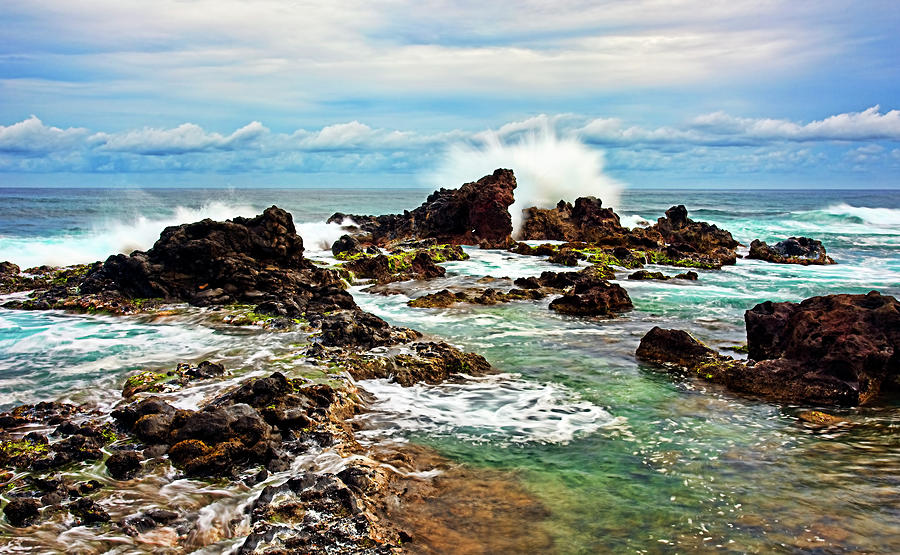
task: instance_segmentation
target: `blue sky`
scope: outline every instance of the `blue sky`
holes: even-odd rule
[[[199,0],[109,0],[1,2],[4,16],[0,36],[0,185],[263,185],[278,186],[421,185],[423,176],[442,165],[453,146],[477,147],[490,139],[512,144],[532,131],[550,129],[559,137],[579,140],[604,154],[606,174],[629,187],[900,187],[900,2],[892,1],[641,0],[609,2],[342,1],[338,2]]]

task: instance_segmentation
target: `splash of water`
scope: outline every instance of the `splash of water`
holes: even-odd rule
[[[551,208],[560,200],[573,201],[580,196],[597,196],[608,208],[617,205],[622,184],[603,173],[604,159],[603,152],[589,147],[573,137],[561,137],[545,122],[540,126],[510,141],[494,131],[482,135],[483,142],[479,147],[461,144],[452,146],[438,169],[427,178],[431,186],[454,186],[491,173],[499,167],[514,169],[517,181],[514,204],[510,208],[515,235],[520,231],[523,220],[523,210],[530,207]]]
[[[50,235],[42,237],[0,237],[0,259],[8,260],[25,268],[42,265],[61,266],[102,260],[111,254],[120,253],[127,254],[135,250],[146,250],[153,246],[163,229],[169,226],[199,221],[206,218],[220,221],[238,216],[251,217],[261,212],[252,206],[213,201],[196,208],[181,206],[174,207],[170,214],[153,217],[139,215],[131,219],[109,220],[95,223],[91,229],[64,235]]]

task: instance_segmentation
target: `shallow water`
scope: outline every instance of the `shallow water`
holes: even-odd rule
[[[826,267],[785,266],[745,260],[719,271],[700,271],[699,282],[630,282],[619,274],[636,310],[614,319],[578,319],[549,312],[549,299],[492,306],[459,306],[447,309],[411,309],[408,299],[454,285],[472,286],[481,275],[512,278],[563,269],[538,258],[469,248],[470,260],[447,263],[448,277],[423,284],[396,284],[397,295],[380,295],[353,288],[359,305],[398,325],[408,326],[485,355],[501,374],[457,383],[403,389],[381,380],[360,384],[376,396],[372,412],[360,419],[362,441],[406,440],[431,446],[452,459],[486,471],[511,472],[548,509],[547,520],[537,519],[559,553],[715,551],[756,552],[900,552],[900,405],[889,401],[868,408],[831,411],[852,423],[828,430],[802,423],[796,414],[811,407],[786,406],[731,394],[713,386],[679,378],[637,363],[633,354],[642,335],[654,325],[684,328],[717,348],[744,343],[743,312],[760,301],[798,300],[823,293],[900,293],[900,198],[887,192],[711,193],[710,192],[625,192],[618,210],[626,221],[653,220],[674,203],[686,204],[693,218],[714,222],[732,231],[741,243],[804,233],[823,241],[838,265]],[[303,374],[302,364],[291,356],[306,339],[299,333],[280,334],[219,325],[205,310],[185,309],[165,318],[112,317],[0,311],[0,407],[58,397],[101,404],[115,403],[125,374],[140,368],[172,368],[178,361],[220,360],[238,376],[275,370]],[[159,231],[140,231],[178,220],[177,204],[190,216],[243,206],[252,214],[273,203],[293,209],[311,256],[323,256],[314,237],[330,237],[339,230],[320,221],[334,211],[375,213],[414,207],[424,199],[423,191],[360,192],[340,197],[296,191],[234,191],[217,207],[206,192],[146,193],[150,200],[128,197],[137,206],[146,201],[148,223],[135,220],[112,203],[97,212],[79,215],[60,207],[43,221],[34,196],[7,194],[1,202],[21,207],[22,220],[38,220],[19,230],[9,222],[0,226],[0,256],[25,265],[42,262],[36,245],[50,241],[95,248],[91,238],[113,227],[145,249]],[[221,497],[245,500],[253,493],[182,481],[195,511]],[[145,486],[147,497],[174,479],[165,477]],[[208,528],[226,536],[241,529],[213,523]],[[211,387],[182,402],[195,404],[215,390]],[[225,539],[205,549],[217,553],[235,541]],[[90,252],[94,259],[109,253],[105,243]],[[673,268],[647,268],[674,275]]]

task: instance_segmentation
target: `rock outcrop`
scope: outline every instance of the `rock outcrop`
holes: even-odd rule
[[[515,177],[512,171],[507,169],[499,169],[475,182],[466,183],[458,189],[441,189],[432,193],[420,207],[403,213],[377,216],[364,216],[336,213],[329,218],[328,223],[342,223],[347,217],[352,220],[366,240],[380,246],[411,239],[434,239],[441,243],[472,245],[480,245],[487,248],[505,248],[512,245],[512,220],[507,208],[514,202]]]
[[[662,237],[655,231],[643,228],[628,229],[621,225],[619,216],[610,208],[603,208],[601,200],[594,197],[580,197],[572,204],[561,200],[554,209],[542,209],[534,207],[526,209],[522,232],[522,238],[526,240],[558,240],[570,242],[584,242],[602,246],[619,246],[653,248],[662,246]]]
[[[127,256],[122,254],[109,257],[100,268],[90,272],[81,285],[80,292],[86,294],[114,291],[127,298],[160,298],[171,301],[183,301],[199,306],[241,303],[264,305],[269,311],[281,314],[298,315],[308,310],[323,311],[356,307],[351,296],[342,290],[337,272],[318,268],[303,257],[303,241],[297,233],[290,214],[274,206],[255,218],[241,218],[220,222],[208,220],[166,228],[152,248],[146,252],[136,251]]]
[[[747,259],[756,259],[774,263],[806,265],[826,265],[836,263],[827,254],[825,248],[820,241],[805,237],[791,237],[772,246],[758,239],[751,242]]]
[[[690,337],[685,331],[654,328],[642,340],[636,355],[643,360],[676,366],[705,380],[723,384],[733,390],[785,401],[829,405],[859,405],[871,402],[883,392],[897,387],[900,376],[900,303],[894,298],[874,291],[864,295],[833,295],[811,298],[799,303],[761,303],[745,313],[749,362],[744,362],[721,355]]]
[[[552,310],[564,314],[580,316],[606,316],[631,310],[633,305],[625,289],[617,284],[611,284],[605,280],[594,278],[579,279],[563,296],[552,301],[548,307]]]
[[[734,264],[736,259],[735,250],[739,244],[728,231],[719,228],[715,225],[704,222],[698,222],[690,219],[686,208],[682,204],[666,210],[664,218],[659,218],[656,224],[651,228],[659,232],[670,249],[683,254],[696,253],[719,259],[722,264]]]

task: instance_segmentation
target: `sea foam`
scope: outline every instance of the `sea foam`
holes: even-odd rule
[[[580,398],[562,386],[524,381],[511,374],[500,374],[458,383],[445,383],[437,385],[417,384],[408,388],[386,380],[366,380],[359,384],[377,398],[364,418],[368,425],[362,435],[373,437],[403,433],[424,433],[430,436],[451,436],[475,442],[489,441],[495,444],[538,443],[566,443],[605,427],[621,425],[623,420],[612,416],[602,408]]]

